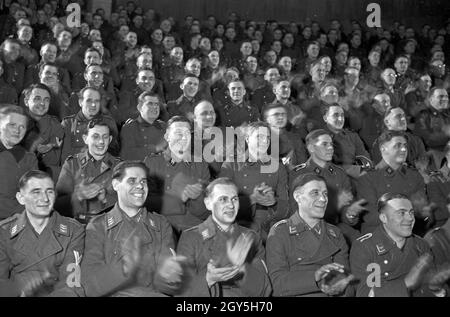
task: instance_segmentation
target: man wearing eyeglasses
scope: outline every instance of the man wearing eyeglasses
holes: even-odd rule
[[[353,243],[350,254],[350,261],[351,271],[359,281],[356,287],[356,296],[363,297],[382,297],[437,296],[441,297],[446,296],[445,282],[450,276],[448,270],[436,270],[429,246],[425,241],[412,233],[415,220],[413,205],[405,195],[400,194],[386,193],[377,201],[378,216],[380,223],[373,232],[360,237]]]
[[[88,147],[79,153],[69,156],[64,163],[56,186],[58,194],[58,200],[59,210],[64,211],[71,211],[70,215],[77,219],[83,223],[88,223],[91,218],[105,209],[112,206],[116,201],[116,196],[111,186],[112,169],[121,161],[107,152],[113,137],[110,132],[109,123],[101,119],[95,119],[88,122],[85,132],[83,131],[83,141]]]

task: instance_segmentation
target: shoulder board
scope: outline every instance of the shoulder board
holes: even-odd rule
[[[123,126],[128,125],[132,123],[135,122],[135,119],[131,118],[129,118],[129,120],[128,118],[124,124],[125,125]]]
[[[304,163],[294,166],[293,170],[297,172],[298,171],[305,168],[307,165],[306,163]]]
[[[67,120],[69,120],[75,117],[76,115],[77,114],[72,114],[74,115],[67,116],[62,119],[62,121]]]
[[[13,222],[18,218],[16,217],[20,214],[14,214],[14,215],[1,221],[0,222],[0,227],[7,227],[7,225]]]
[[[331,224],[327,223],[325,223],[326,230],[328,234],[335,238],[338,238],[340,236],[340,232],[339,228]]]
[[[288,223],[288,219],[284,219],[284,220],[279,221],[272,226],[272,228],[271,228],[268,236],[272,236],[274,234],[277,227],[283,224],[287,224]]]
[[[199,227],[199,225],[197,225],[192,227],[191,227],[187,229],[183,230],[183,232],[189,232],[197,230]]]
[[[372,237],[373,234],[372,233],[368,233],[362,236],[357,238],[356,240],[360,242],[362,242]]]
[[[71,160],[75,158],[74,155],[71,155],[67,156],[66,160],[69,161],[67,160]]]

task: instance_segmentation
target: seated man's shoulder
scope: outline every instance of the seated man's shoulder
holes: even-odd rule
[[[9,231],[19,218],[20,214],[17,213],[1,221],[0,222],[0,228],[3,232],[3,230]]]
[[[284,219],[279,221],[272,226],[268,235],[268,239],[269,238],[275,235],[283,234],[283,233],[288,231],[289,227],[289,219]]]
[[[57,211],[54,211],[57,215],[56,230],[61,234],[70,236],[71,235],[76,231],[84,230],[84,225],[79,222],[75,219],[68,217],[60,215]]]

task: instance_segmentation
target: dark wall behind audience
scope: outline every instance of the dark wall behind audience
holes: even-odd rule
[[[145,9],[153,8],[164,16],[172,16],[178,20],[182,20],[187,13],[201,19],[212,13],[223,22],[231,11],[236,11],[243,19],[253,19],[257,21],[264,21],[268,19],[275,19],[281,22],[302,21],[307,17],[317,20],[327,26],[331,16],[342,21],[357,19],[364,23],[367,16],[366,8],[369,3],[377,3],[381,5],[382,22],[390,23],[397,20],[415,27],[425,23],[442,23],[442,19],[450,14],[450,0],[444,0],[149,0],[134,1]],[[116,0],[116,4],[126,4],[127,0]]]

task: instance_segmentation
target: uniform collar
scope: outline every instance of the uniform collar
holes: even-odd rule
[[[112,209],[106,214],[105,219],[107,231],[111,229],[123,221],[124,214],[123,216],[124,211],[119,207],[118,203],[117,202]],[[140,211],[138,212],[141,212],[142,222],[145,223],[148,228],[157,231],[159,231],[159,229],[156,225],[155,221],[152,218],[147,211],[145,207],[141,207]]]
[[[212,238],[216,235],[217,231],[223,231],[215,222],[212,217],[212,215],[210,215],[205,221],[198,226],[198,230],[201,235],[203,238],[203,240],[207,240]],[[236,229],[236,223],[234,223],[230,226],[230,230],[226,233],[233,233]]]
[[[82,167],[83,167],[88,164],[89,161],[96,162],[95,158],[90,154],[87,148],[85,148],[78,154],[78,158]],[[101,160],[98,161],[101,161],[101,172],[113,167],[115,162],[115,158],[110,154],[107,151],[105,155]]]
[[[406,165],[404,164],[401,166],[396,170],[391,167],[383,158],[375,167],[375,169],[380,170],[384,170],[386,174],[390,176],[395,174],[397,172],[403,174],[403,175],[406,174]]]
[[[323,168],[318,165],[313,161],[311,157],[306,161],[307,166],[308,166],[313,169],[313,171],[317,174],[321,174],[322,169],[323,170],[327,170],[332,173],[336,170],[335,169],[330,162],[327,162],[325,166]]]
[[[324,229],[324,221],[320,220],[317,225],[313,228],[310,227],[301,217],[298,210],[296,210],[294,214],[290,217],[288,222],[289,224],[289,232],[291,235],[301,233],[301,232],[306,231],[315,230],[315,228],[319,228],[319,234],[322,234]]]
[[[187,164],[190,164],[190,161],[186,160],[186,158],[182,159],[184,160],[175,159],[172,157],[170,148],[168,147],[162,152],[163,154],[163,158],[164,158],[166,162],[168,162],[173,166],[177,164],[177,163],[181,163],[183,162]]]
[[[66,236],[70,236],[70,232],[69,227],[64,218],[60,216],[53,210],[52,213],[46,226],[46,228],[52,229],[55,233]],[[10,231],[10,237],[11,239],[18,235],[27,225],[31,225],[27,217],[25,209],[24,211],[16,216],[16,220],[11,224]]]
[[[162,128],[161,123],[157,118],[153,123],[150,123],[144,120],[140,114],[137,119],[137,122],[141,125],[145,127],[150,127],[154,126],[158,128]]]
[[[378,255],[382,255],[390,251],[392,248],[397,247],[396,243],[390,238],[388,234],[385,230],[382,225],[380,225],[375,229],[374,234],[375,238],[376,236],[376,246],[375,244],[376,250]],[[405,247],[407,245],[406,244],[407,240],[405,243]]]

